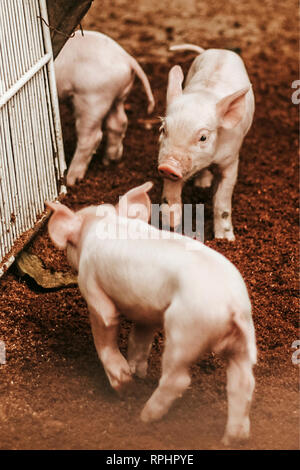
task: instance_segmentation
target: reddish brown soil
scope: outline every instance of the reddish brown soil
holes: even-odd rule
[[[256,98],[255,122],[242,148],[239,175],[233,202],[236,243],[217,241],[212,239],[211,194],[194,188],[191,181],[184,189],[184,202],[205,202],[206,243],[224,254],[239,268],[245,279],[251,296],[259,355],[255,372],[257,384],[251,413],[252,435],[248,443],[237,448],[244,449],[299,449],[298,369],[291,361],[293,341],[297,339],[298,313],[296,268],[298,259],[297,237],[298,229],[298,161],[297,157],[298,123],[297,107],[291,103],[291,82],[298,78],[297,61],[297,1],[291,0],[282,3],[275,0],[243,2],[214,0],[182,2],[178,0],[128,2],[124,0],[96,0],[83,23],[84,28],[96,29],[111,35],[140,60],[150,79],[157,102],[156,115],[164,114],[165,92],[168,69],[176,62],[182,64],[186,72],[194,54],[169,54],[166,49],[170,43],[193,42],[205,47],[239,48],[248,68]],[[157,384],[160,374],[160,361],[163,344],[162,332],[157,332],[151,354],[147,380],[136,380],[135,392],[125,399],[119,399],[110,388],[94,348],[86,305],[76,287],[53,291],[43,291],[27,279],[20,279],[13,268],[0,280],[0,338],[6,345],[7,363],[0,366],[0,449],[219,449],[226,418],[225,369],[222,360],[211,356],[202,357],[192,368],[192,384],[182,399],[177,402],[164,420],[147,426],[139,421],[139,412]],[[101,148],[93,160],[84,181],[69,191],[65,201],[72,209],[103,201],[116,202],[119,195],[135,185],[151,180],[156,184],[150,194],[154,203],[160,201],[161,183],[156,171],[158,125],[148,131],[139,119],[145,119],[146,99],[138,81],[128,101],[129,126],[125,141],[124,158],[119,165],[106,168],[101,163]],[[31,244],[30,249],[44,260],[46,266],[61,270],[68,269],[64,254],[54,249],[44,229]],[[75,143],[74,125],[70,120],[70,106],[64,105],[62,111],[66,156],[70,159]],[[124,321],[120,333],[120,347],[125,354],[129,324]]]

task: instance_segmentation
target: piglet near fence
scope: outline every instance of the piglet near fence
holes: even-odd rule
[[[99,145],[105,130],[107,139],[105,154],[103,160],[104,164],[121,159],[123,152],[123,140],[127,127],[127,118],[124,108],[124,103],[133,85],[135,74],[139,77],[145,89],[148,100],[148,113],[152,112],[154,107],[154,100],[148,79],[138,62],[131,56],[118,44],[106,35],[91,31],[77,31],[74,37],[68,40],[55,61],[55,70],[58,93],[60,98],[72,96],[76,121],[77,145],[73,158],[67,173],[67,184],[72,185],[83,178],[93,154]]]
[[[141,414],[141,419],[146,422],[160,419],[168,410],[175,399],[181,396],[190,383],[189,366],[202,354],[210,351],[225,352],[229,360],[227,372],[228,418],[224,439],[226,445],[233,439],[243,440],[249,436],[249,411],[254,385],[252,367],[256,360],[255,334],[251,314],[251,307],[245,284],[239,272],[225,257],[201,243],[184,236],[158,230],[147,223],[150,217],[151,203],[147,193],[153,185],[148,182],[131,190],[122,197],[116,207],[105,205],[87,207],[75,213],[61,203],[47,203],[53,211],[48,227],[51,240],[60,249],[66,249],[69,262],[78,272],[78,283],[80,290],[88,305],[93,335],[96,348],[112,387],[118,390],[131,381],[133,373],[143,378],[147,371],[147,360],[155,329],[164,326],[166,340],[162,363],[162,375],[157,388],[146,404]],[[121,354],[117,344],[117,338],[120,312],[135,323],[129,339],[128,360]]]

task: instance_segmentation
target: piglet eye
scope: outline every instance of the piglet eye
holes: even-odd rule
[[[204,141],[206,141],[207,137],[204,135],[202,135],[199,140],[203,142]]]

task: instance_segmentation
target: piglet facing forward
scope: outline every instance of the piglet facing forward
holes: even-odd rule
[[[254,386],[253,365],[256,361],[255,335],[251,314],[251,306],[244,282],[239,272],[225,257],[201,243],[184,236],[161,231],[148,224],[151,205],[147,192],[151,189],[153,183],[147,183],[131,190],[122,197],[116,207],[105,205],[85,208],[75,213],[61,203],[46,203],[54,212],[49,221],[49,234],[55,245],[61,249],[67,248],[67,256],[70,263],[78,272],[78,282],[80,290],[88,305],[93,335],[96,348],[112,387],[117,390],[130,381],[132,373],[144,378],[147,371],[147,359],[156,327],[164,326],[165,346],[162,362],[162,375],[157,388],[146,404],[141,414],[141,419],[146,422],[160,419],[168,410],[175,399],[181,396],[190,383],[189,366],[202,354],[210,351],[226,353],[228,358],[227,381],[228,403],[228,418],[224,439],[226,444],[235,439],[244,441],[249,435],[249,410]],[[123,314],[135,324],[130,334],[128,349],[128,362],[120,352],[117,345],[119,314]]]
[[[117,161],[122,157],[123,149],[122,143],[127,127],[127,118],[124,108],[124,103],[133,85],[135,74],[139,77],[143,84],[148,98],[148,113],[152,112],[154,107],[154,100],[148,79],[137,61],[132,57],[119,45],[109,37],[97,32],[85,31],[83,37],[80,31],[77,31],[74,37],[68,40],[55,61],[55,71],[58,94],[60,98],[72,96],[76,120],[77,146],[67,174],[67,184],[72,185],[83,178],[93,154],[96,150],[102,138],[104,129],[107,135],[107,144],[103,161],[106,165],[111,161]]]
[[[237,177],[240,147],[251,125],[254,112],[254,97],[250,82],[242,59],[235,53],[229,50],[211,49],[205,51],[199,46],[187,45],[173,46],[172,50],[182,49],[197,51],[199,54],[192,64],[186,78],[184,90],[182,86],[184,77],[180,66],[176,65],[170,70],[167,91],[167,106],[166,115],[162,122],[158,163],[158,169],[164,180],[162,200],[165,205],[165,218],[172,207],[175,226],[181,222],[181,193],[184,182],[199,173],[195,183],[199,187],[210,187],[213,177],[208,168],[213,164],[219,166],[220,180],[214,198],[214,234],[216,238],[235,239],[231,219],[231,199]]]

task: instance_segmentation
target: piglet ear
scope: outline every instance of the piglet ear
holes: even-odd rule
[[[221,99],[216,105],[217,109],[217,114],[220,120],[220,126],[226,129],[230,129],[236,126],[243,116],[245,111],[245,94],[249,91],[250,87],[246,87],[236,92]]]
[[[46,201],[45,205],[53,211],[53,214],[50,219],[48,225],[48,231],[51,239],[54,244],[57,248],[62,250],[66,248],[68,241],[75,245],[77,244],[81,227],[82,221],[81,217],[76,215],[76,214],[64,205],[58,202],[52,202]]]
[[[179,65],[176,65],[171,68],[168,78],[167,96],[166,101],[167,99],[167,105],[168,105],[176,98],[182,95],[182,83],[184,79],[183,71]]]
[[[152,182],[148,182],[140,186],[133,188],[120,198],[117,208],[118,214],[123,217],[133,218],[137,218],[142,220],[146,222],[150,219],[151,213],[151,201],[147,193],[152,188],[153,184]]]

